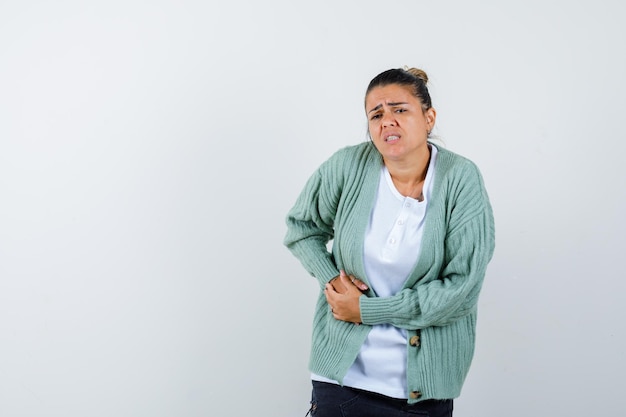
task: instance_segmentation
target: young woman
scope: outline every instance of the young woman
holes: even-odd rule
[[[318,417],[431,415],[452,417],[453,399],[459,396],[474,352],[477,301],[487,266],[494,251],[494,222],[491,207],[478,168],[470,161],[428,141],[436,116],[427,87],[427,74],[419,69],[391,69],[380,74],[371,81],[364,97],[371,141],[341,149],[319,167],[309,180],[287,217],[286,245],[321,286],[314,318],[310,365],[313,387],[310,415]],[[332,252],[328,252],[327,243],[332,240]]]

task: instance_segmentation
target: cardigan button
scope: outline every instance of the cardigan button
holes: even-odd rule
[[[410,394],[410,398],[413,399],[417,399],[421,397],[422,395],[423,394],[419,391],[412,391]]]
[[[420,345],[420,340],[419,336],[415,335],[411,337],[409,341],[410,345],[416,347]]]

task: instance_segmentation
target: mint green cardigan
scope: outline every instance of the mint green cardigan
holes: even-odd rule
[[[320,291],[314,316],[310,368],[312,372],[342,383],[343,378],[355,359],[372,325],[387,323],[407,330],[407,366],[408,402],[413,403],[428,399],[451,399],[459,396],[474,353],[477,301],[488,263],[493,255],[495,239],[493,214],[479,169],[470,161],[439,146],[432,195],[428,205],[421,252],[414,268],[401,290],[396,295],[382,298],[369,289],[360,299],[362,326],[333,319],[323,292],[324,285],[339,274],[340,268],[368,283],[363,261],[363,241],[376,195],[383,162],[381,156],[370,141],[361,144],[341,149],[321,165],[308,181],[287,217],[287,231],[284,242],[309,273],[319,281]],[[327,249],[327,243],[333,239],[332,254]]]

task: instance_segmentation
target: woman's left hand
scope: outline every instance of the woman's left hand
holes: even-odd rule
[[[349,276],[342,270],[339,277],[335,279],[342,281],[341,282],[347,291],[337,292],[331,283],[326,284],[324,292],[332,313],[335,319],[353,323],[360,324],[361,322],[359,299],[362,294],[362,290],[369,288],[361,281],[353,277]],[[361,290],[359,286],[363,288]]]

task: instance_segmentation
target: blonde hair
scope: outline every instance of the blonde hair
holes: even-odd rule
[[[412,68],[405,66],[404,69],[407,72],[413,75],[423,81],[424,85],[428,83],[428,76],[424,70],[417,68],[412,67]]]

